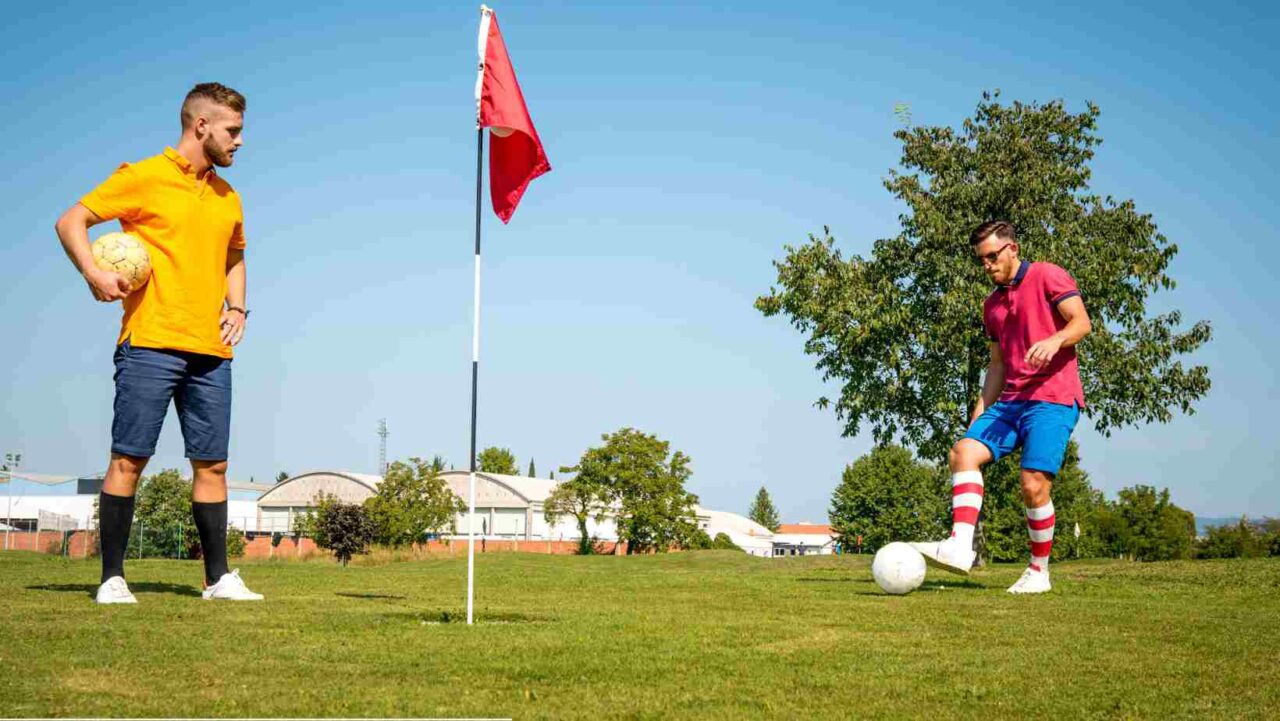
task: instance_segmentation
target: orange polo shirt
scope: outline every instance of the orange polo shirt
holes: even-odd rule
[[[175,150],[167,147],[163,153],[132,164],[124,163],[107,179],[79,202],[104,220],[119,219],[122,230],[138,237],[149,251],[153,271],[150,280],[123,299],[124,314],[118,344],[129,339],[134,346],[182,351],[231,358],[233,350],[220,339],[220,319],[227,291],[226,263],[229,249],[245,249],[241,200],[229,184],[210,169],[202,180],[197,178],[191,164]]]

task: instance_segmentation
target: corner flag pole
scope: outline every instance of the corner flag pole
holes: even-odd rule
[[[475,511],[477,447],[477,408],[480,312],[481,229],[481,188],[484,128],[477,126],[477,155],[475,236],[473,318],[471,419],[470,430],[470,465],[469,488],[467,598],[466,615],[468,626],[473,623]]]

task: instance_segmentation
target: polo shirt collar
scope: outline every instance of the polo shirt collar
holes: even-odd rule
[[[1029,269],[1031,262],[1027,260],[1023,260],[1015,276],[1010,283],[999,286],[1002,288],[1010,288],[1018,285],[1023,280]]]
[[[195,175],[195,171],[190,161],[172,147],[166,147],[163,154],[175,164],[184,174]],[[215,173],[214,168],[212,164],[206,173]]]
[[[173,162],[185,173],[194,174],[194,169],[190,162],[182,155],[172,147],[166,147],[164,150],[164,155]]]

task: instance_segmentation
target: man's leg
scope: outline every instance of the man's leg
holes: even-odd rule
[[[980,468],[992,460],[992,451],[980,442],[970,438],[964,438],[954,445],[949,454],[949,463],[952,476],[952,495],[953,523],[952,536],[960,547],[972,548],[974,534],[984,495],[984,485]]]
[[[940,542],[919,542],[910,544],[925,557],[927,564],[955,573],[968,574],[977,556],[973,548],[973,538],[984,494],[984,487],[980,468],[987,463],[1009,452],[1016,441],[1015,419],[1019,407],[997,403],[982,414],[971,426],[965,436],[953,446],[949,454],[949,464],[952,475],[953,530],[950,537]]]
[[[231,361],[211,356],[188,354],[188,373],[174,398],[183,432],[186,454],[191,461],[193,472],[193,513],[201,541],[206,587],[202,595],[205,599],[262,600],[262,596],[249,590],[236,572],[228,571],[226,547],[227,513],[227,486],[226,477],[230,427],[232,386]]]
[[[124,581],[124,562],[134,509],[134,499],[141,474],[154,451],[168,407],[181,374],[172,357],[160,351],[134,347],[127,341],[117,346],[115,353],[115,392],[111,455],[99,500],[99,530],[102,561],[101,585],[96,598],[101,603],[131,603],[136,602]]]
[[[137,484],[149,459],[145,457],[136,457],[113,453],[105,475],[99,501],[99,528],[102,568],[100,583],[104,583],[114,577],[124,577],[124,562],[134,511]]]
[[[1031,560],[1027,568],[1017,582],[1007,590],[1012,593],[1042,593],[1051,590],[1048,565],[1052,549],[1056,518],[1051,498],[1052,483],[1063,461],[1071,433],[1079,417],[1079,407],[1045,402],[1033,402],[1021,420],[1021,432],[1024,442],[1020,480],[1030,539]]]
[[[193,478],[193,515],[199,535],[205,572],[205,585],[210,586],[216,584],[223,575],[229,573],[226,548],[227,512],[226,461],[210,461],[192,460]]]
[[[1036,570],[1047,572],[1051,553],[1056,520],[1050,492],[1054,475],[1039,470],[1021,469],[1021,485],[1030,539],[1031,556],[1030,567]]]

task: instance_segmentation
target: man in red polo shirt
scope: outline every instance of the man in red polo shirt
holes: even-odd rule
[[[1043,593],[1051,589],[1048,570],[1055,520],[1050,491],[1084,401],[1075,345],[1091,331],[1091,323],[1074,279],[1054,263],[1021,261],[1015,228],[1006,221],[990,221],[979,226],[970,236],[971,248],[996,287],[984,303],[983,323],[991,343],[991,356],[981,397],[973,411],[968,433],[952,447],[949,456],[953,494],[953,533],[944,541],[913,544],[932,566],[967,575],[975,559],[973,536],[983,497],[982,466],[1022,447],[1021,486],[1031,542],[1031,562],[1009,593]]]

